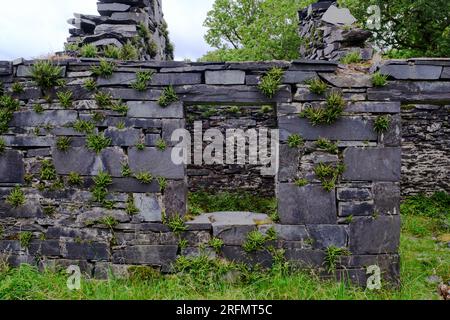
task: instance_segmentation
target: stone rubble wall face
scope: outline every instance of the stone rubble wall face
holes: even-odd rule
[[[399,279],[399,260],[401,167],[413,167],[413,153],[402,156],[401,131],[405,132],[403,151],[414,141],[414,147],[441,158],[439,164],[448,160],[448,110],[450,86],[447,75],[448,61],[415,61],[389,62],[381,68],[385,73],[407,75],[407,79],[392,79],[386,87],[374,89],[363,73],[347,75],[339,73],[336,63],[316,61],[225,63],[145,62],[118,62],[114,75],[107,79],[97,79],[99,90],[129,105],[127,116],[97,106],[93,93],[83,87],[84,80],[92,78],[91,66],[100,62],[94,59],[73,59],[61,62],[67,89],[73,93],[73,106],[66,109],[59,103],[54,90],[46,98],[30,77],[31,61],[0,62],[0,76],[5,92],[20,101],[20,110],[15,112],[7,133],[0,137],[6,142],[6,149],[0,156],[0,222],[2,229],[0,252],[12,264],[28,263],[50,267],[77,264],[90,276],[105,277],[109,268],[122,275],[130,265],[150,265],[170,273],[172,264],[179,255],[197,255],[203,245],[212,256],[217,255],[207,244],[213,236],[221,237],[226,242],[220,254],[230,260],[270,265],[273,257],[266,251],[248,254],[241,247],[248,232],[258,229],[267,231],[268,225],[230,225],[218,230],[209,223],[189,226],[181,236],[188,241],[188,248],[179,249],[179,239],[162,220],[163,212],[168,217],[186,214],[188,170],[170,161],[171,143],[164,152],[156,149],[157,138],[167,138],[175,128],[185,128],[190,119],[185,110],[194,105],[240,105],[244,108],[265,105],[273,105],[281,140],[279,173],[275,178],[280,222],[274,225],[279,239],[270,245],[284,249],[287,260],[305,267],[323,269],[326,249],[332,246],[347,248],[352,255],[341,259],[336,274],[364,285],[367,278],[366,267],[375,263],[381,267],[386,280],[395,281]],[[341,90],[347,104],[345,114],[330,126],[314,126],[298,116],[307,103],[316,106],[324,103],[325,97],[310,93],[304,79],[319,76],[329,82],[330,90]],[[75,131],[71,124],[80,119],[91,120],[95,111],[104,117],[95,123],[95,130],[111,138],[111,145],[98,154],[86,149],[86,135]],[[320,163],[336,164],[340,161],[347,167],[333,191],[326,192],[314,173],[314,167]],[[103,169],[113,176],[107,199],[113,201],[113,209],[105,209],[91,201],[94,178]],[[285,69],[283,84],[273,98],[267,99],[256,86],[262,74],[275,66]],[[433,170],[444,176],[446,169],[434,166],[425,170],[406,170],[407,194],[412,193],[411,183],[417,184],[416,190],[429,190],[434,186],[431,178]],[[167,178],[167,187],[162,191],[157,180],[145,185],[132,177],[122,178],[122,164],[127,162],[134,173],[149,171],[153,176]],[[156,71],[148,90],[140,92],[130,88],[137,72],[142,70]],[[40,174],[44,158],[51,161],[64,186],[43,180]],[[175,88],[180,101],[164,108],[156,104],[164,88],[170,85]],[[26,194],[26,204],[14,209],[5,199],[17,184]],[[315,142],[320,137],[339,142],[339,156],[316,149]],[[390,115],[393,121],[389,131],[381,135],[374,132],[373,123],[379,115]],[[306,143],[303,148],[289,148],[286,142],[291,134],[302,135]],[[72,137],[70,149],[63,153],[56,148],[56,140],[62,136]],[[84,176],[83,186],[68,186],[67,179],[72,171]],[[130,194],[141,213],[131,216],[124,211]],[[31,232],[34,238],[26,249],[17,240],[22,232]],[[118,224],[110,227],[97,223],[106,217],[113,217]],[[11,87],[18,82],[24,86],[23,93],[12,93]],[[420,113],[424,105],[432,112],[430,118],[422,119]],[[293,183],[301,177],[310,183],[302,188]],[[140,152],[135,146],[137,141],[143,141],[146,147]],[[40,114],[34,110],[38,103],[44,108]],[[418,122],[428,133],[417,132]],[[425,79],[417,82],[418,68]],[[432,138],[442,137],[441,145]],[[437,68],[442,72],[434,80]],[[119,124],[124,124],[126,129],[118,129]],[[403,107],[413,104],[414,108]]]

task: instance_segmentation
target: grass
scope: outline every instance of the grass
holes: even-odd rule
[[[99,133],[101,134],[91,134],[87,136],[86,141],[86,145],[88,149],[97,153],[98,154],[104,149],[111,145],[111,139],[106,137],[105,137],[104,133]]]
[[[153,176],[148,172],[141,172],[136,174],[135,173],[135,178],[140,182],[144,184],[150,184],[153,180]]]
[[[389,115],[383,115],[385,116],[381,116],[377,117],[374,123],[374,130],[379,134],[387,132],[389,130],[391,122],[391,119]]]
[[[6,149],[6,143],[4,139],[2,138],[0,138],[0,156]]]
[[[91,91],[95,91],[97,88],[97,83],[94,79],[90,78],[86,80],[85,81],[83,85],[87,90]]]
[[[117,101],[119,102],[112,103],[111,108],[112,111],[116,112],[125,117],[126,117],[129,110],[128,106],[124,103],[121,101]]]
[[[85,44],[87,45],[83,45],[80,49],[80,55],[84,58],[96,58],[98,55],[98,50],[96,46],[91,44]]]
[[[383,87],[387,85],[389,76],[388,75],[384,75],[379,72],[377,72],[373,74],[371,78],[373,86],[378,87]]]
[[[56,145],[58,150],[63,152],[67,152],[70,148],[72,141],[73,140],[69,137],[68,137],[62,136],[64,137],[59,137],[56,142]]]
[[[105,47],[103,51],[103,55],[107,58],[114,59],[120,59],[120,48],[114,45],[109,45]]]
[[[52,62],[44,60],[45,61],[39,61],[31,67],[31,75],[34,82],[43,90],[47,90],[52,88],[58,85],[58,81],[61,75],[62,68],[52,64]]]
[[[279,89],[279,87],[282,83],[282,79],[284,74],[283,70],[279,68],[273,68],[267,72],[261,79],[259,84],[258,85],[259,90],[267,97],[270,99],[273,98]]]
[[[57,174],[54,166],[51,160],[46,159],[42,161],[42,166],[40,172],[40,179],[46,181],[52,181],[56,179],[57,178]]]
[[[160,151],[165,151],[167,149],[167,145],[165,141],[163,139],[159,138],[156,142],[155,147],[156,145],[156,148]]]
[[[135,206],[134,200],[134,198],[133,194],[129,194],[126,203],[125,211],[128,215],[132,216],[137,214],[141,211]]]
[[[304,140],[300,135],[296,134],[293,134],[289,136],[287,141],[289,148],[298,148],[304,145]]]
[[[101,60],[99,64],[99,65],[91,67],[91,71],[95,76],[99,77],[108,78],[112,76],[115,70],[116,66],[113,62],[109,62],[105,60]]]
[[[13,83],[11,87],[11,91],[16,94],[19,94],[24,92],[24,88],[23,84],[19,82],[14,82],[16,83]]]
[[[225,211],[246,211],[258,213],[263,213],[271,215],[277,213],[277,208],[276,199],[271,197],[264,197],[256,196],[248,192],[237,192],[233,193],[229,192],[222,192],[214,194],[203,191],[190,193],[188,201],[189,205],[189,214],[195,216],[203,213],[207,213]]]
[[[315,78],[314,79],[308,80],[305,82],[309,87],[310,92],[315,94],[320,95],[324,94],[328,88],[327,84],[323,81],[321,79]]]
[[[152,71],[140,71],[136,73],[136,81],[131,84],[131,87],[136,90],[141,92],[147,90],[148,86],[152,79],[154,72]]]
[[[95,130],[96,127],[94,122],[83,120],[77,120],[73,125],[73,129],[78,132],[88,134],[92,134]]]
[[[33,235],[32,233],[27,231],[28,232],[21,232],[19,235],[19,241],[22,248],[28,248],[31,242]]]
[[[166,224],[169,228],[170,230],[176,234],[179,234],[187,230],[187,227],[183,218],[179,216],[175,216],[167,219]]]
[[[68,184],[72,186],[79,186],[83,185],[84,181],[84,180],[81,176],[81,175],[75,172],[70,172],[68,176]]]
[[[319,138],[315,143],[316,147],[329,153],[334,154],[338,154],[338,150],[339,151],[337,143],[334,143],[327,139],[323,138]]]
[[[106,202],[105,200],[108,193],[108,186],[109,186],[113,183],[112,178],[107,172],[102,172],[97,173],[99,174],[93,178],[95,184],[92,190],[92,193],[93,201],[98,203],[105,204]]]
[[[449,219],[449,203],[450,195],[443,193],[431,197],[419,196],[408,199],[402,204],[403,222],[400,251],[401,257],[401,286],[398,290],[384,287],[380,290],[371,291],[333,280],[323,280],[313,273],[286,269],[282,262],[277,262],[272,269],[266,272],[218,260],[210,260],[205,255],[195,259],[179,258],[174,266],[177,273],[172,275],[161,275],[152,268],[145,266],[132,267],[128,270],[130,275],[128,279],[111,278],[107,281],[81,279],[81,289],[77,291],[67,290],[67,275],[64,270],[57,272],[49,270],[40,273],[35,267],[23,265],[19,268],[0,267],[0,299],[9,300],[148,300],[176,299],[195,300],[357,300],[438,300],[437,285],[428,283],[425,279],[431,275],[441,276],[444,282],[450,281],[450,274],[448,267],[450,260],[450,252],[446,244],[436,240],[447,231],[433,226],[444,216]],[[415,228],[411,228],[413,220],[416,225],[422,225],[426,231],[422,236],[415,235]],[[230,277],[230,273],[235,273],[236,277]]]
[[[173,87],[171,86],[164,88],[163,92],[158,101],[158,104],[162,107],[164,108],[169,106],[173,103],[179,101],[179,99]]]
[[[345,109],[346,103],[341,93],[337,91],[333,91],[327,96],[326,103],[326,107],[318,107],[316,108],[311,106],[306,108],[300,115],[300,117],[309,119],[310,123],[314,126],[321,125],[329,125],[333,123],[339,119],[343,113]]]
[[[100,108],[106,108],[112,105],[112,95],[106,92],[99,92],[94,95],[94,98],[97,104]]]
[[[361,62],[362,59],[360,53],[361,52],[354,52],[348,53],[347,55],[342,58],[341,58],[340,62],[343,64],[350,64],[357,63]]]
[[[120,59],[123,60],[138,60],[139,56],[138,50],[134,47],[132,43],[128,42],[121,48],[120,53]]]
[[[25,204],[26,200],[25,196],[19,185],[15,186],[7,197],[5,202],[15,208],[17,208]]]
[[[345,171],[345,166],[342,164],[337,164],[336,166],[330,165],[332,164],[319,163],[314,169],[315,174],[322,183],[323,189],[328,192],[330,192],[334,189],[339,178]]]

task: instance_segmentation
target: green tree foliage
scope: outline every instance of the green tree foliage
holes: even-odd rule
[[[298,11],[316,0],[216,0],[212,10],[208,12],[204,25],[209,29],[205,37],[206,42],[217,50],[209,52],[200,60],[205,61],[222,61],[271,60],[275,59],[284,60],[298,59],[301,40],[298,35]]]
[[[371,14],[367,14],[367,8],[372,5],[378,5],[381,10],[381,29],[376,32],[374,36],[377,44],[386,51],[391,49],[388,55],[393,58],[404,58],[422,56],[437,56],[446,57],[450,56],[450,1],[446,0],[338,0],[341,6],[349,8],[352,13],[361,23],[365,23]]]

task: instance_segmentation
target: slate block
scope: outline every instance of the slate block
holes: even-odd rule
[[[393,78],[399,80],[437,80],[440,78],[442,71],[442,66],[424,65],[405,65],[389,64],[381,65],[380,72],[385,75],[388,75]]]
[[[71,110],[60,110],[44,111],[43,113],[39,114],[31,110],[26,110],[28,111],[15,112],[11,121],[10,124],[11,127],[34,127],[46,125],[59,126],[63,126],[72,123],[76,121],[78,117],[78,112]]]
[[[145,102],[135,101],[129,101],[127,104],[129,108],[128,117],[143,118],[175,118],[180,119],[184,117],[183,104],[180,102],[174,103],[167,107],[163,108],[156,102],[149,101]]]
[[[112,145],[119,146],[134,146],[139,141],[141,132],[140,130],[132,128],[128,128],[120,130],[116,128],[108,128],[105,132],[105,136],[112,139]]]
[[[348,234],[346,226],[332,225],[310,225],[306,227],[310,236],[313,241],[313,249],[326,249],[331,246],[339,248],[346,248],[348,239]]]
[[[62,242],[62,247],[61,251],[64,258],[71,259],[93,260],[102,261],[109,260],[109,248],[108,244],[95,242],[91,243]]]
[[[346,169],[343,175],[343,180],[360,181],[399,181],[401,173],[401,148],[347,148],[344,152],[344,162]]]
[[[337,222],[336,201],[334,192],[328,192],[324,191],[321,185],[310,185],[300,188],[293,184],[288,184],[282,183],[278,185],[277,193],[278,199],[278,210],[280,217],[281,224],[303,225],[301,224],[334,224]]]
[[[24,183],[24,177],[25,171],[24,167],[23,156],[20,152],[13,150],[4,150],[0,155],[0,183],[16,183],[20,184]]]
[[[169,181],[164,191],[164,202],[165,212],[168,217],[179,216],[184,216],[187,211],[187,196],[188,192],[187,185],[185,181]]]
[[[339,205],[339,217],[360,216],[372,216],[375,212],[375,207],[373,201],[359,202],[354,201],[352,202],[340,202]]]
[[[376,218],[368,217],[355,218],[354,221],[350,225],[350,251],[354,254],[380,254],[397,253],[399,246],[401,225],[400,216],[380,216]]]
[[[375,211],[382,215],[396,215],[400,214],[400,208],[401,196],[400,187],[398,184],[386,182],[379,182],[374,184],[373,190],[375,203]]]
[[[236,85],[245,84],[245,75],[246,75],[244,71],[236,70],[224,70],[220,71],[205,71],[205,78],[206,84],[211,85]]]
[[[113,253],[113,262],[120,264],[128,264],[162,266],[167,266],[174,262],[176,259],[178,249],[178,245],[138,245],[119,250]]]

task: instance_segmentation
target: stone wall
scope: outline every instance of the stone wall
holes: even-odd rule
[[[79,56],[79,50],[83,45],[91,44],[99,48],[100,54],[105,47],[110,46],[121,48],[126,44],[130,44],[139,50],[139,60],[173,60],[173,46],[170,42],[167,26],[163,16],[161,0],[118,0],[114,1],[104,0],[100,0],[97,4],[99,16],[80,14],[76,13],[74,17],[67,22],[75,27],[69,30],[70,36],[67,40],[66,53],[70,55]]]
[[[5,147],[0,156],[0,219],[1,229],[0,252],[14,265],[24,262],[46,266],[77,264],[89,275],[104,277],[109,266],[117,273],[126,272],[129,265],[150,265],[168,273],[177,256],[198,254],[202,250],[239,262],[258,262],[267,267],[273,261],[269,249],[247,254],[242,247],[248,233],[254,230],[264,232],[273,227],[278,239],[267,244],[285,250],[286,259],[303,267],[321,269],[324,276],[331,276],[323,269],[327,249],[336,247],[348,250],[351,256],[341,256],[336,274],[364,285],[366,278],[366,266],[379,264],[386,280],[398,280],[399,265],[398,248],[400,231],[401,105],[433,103],[439,107],[449,102],[450,82],[445,80],[448,61],[404,61],[388,62],[381,71],[407,79],[390,81],[386,87],[374,88],[367,74],[343,68],[332,62],[310,61],[247,63],[117,62],[114,74],[109,78],[94,77],[90,69],[100,63],[94,59],[59,60],[64,81],[58,88],[43,92],[31,78],[30,71],[33,61],[0,62],[0,73],[4,94],[20,102],[1,137]],[[238,105],[248,111],[265,104],[273,107],[272,116],[264,115],[258,121],[252,112],[242,114],[244,120],[271,126],[276,112],[276,126],[281,130],[280,169],[275,179],[280,222],[272,223],[266,215],[202,216],[186,223],[187,230],[178,234],[167,223],[172,217],[186,214],[187,167],[174,165],[170,158],[173,143],[169,140],[173,129],[183,128],[199,115],[192,108],[205,105],[222,107]],[[329,125],[312,125],[309,120],[299,116],[307,108],[324,108],[328,94],[339,91],[345,100],[344,114]],[[282,82],[274,98],[268,98],[257,88],[262,76],[275,66],[284,70]],[[317,166],[336,166],[344,163],[345,169],[326,192],[316,174]],[[93,201],[98,174],[107,171],[113,179],[106,189],[106,199],[101,203]],[[155,71],[146,91],[138,92],[130,86],[136,81],[136,73],[145,70]],[[304,81],[318,76],[328,83],[328,93],[321,95],[313,94]],[[173,86],[180,100],[164,108],[157,102],[168,86]],[[108,146],[96,154],[87,147],[97,133],[109,138]],[[387,133],[377,134],[373,123],[382,115],[390,116],[391,124]],[[17,184],[27,200],[16,208],[7,201]],[[124,164],[135,174],[149,173],[155,178],[149,183],[143,183],[133,175],[124,178]],[[316,145],[319,138],[326,138],[337,144],[337,152],[327,152]],[[208,246],[211,237],[221,238],[225,246],[217,253]],[[291,148],[286,142],[294,134],[301,136],[306,144]],[[109,96],[114,101],[103,107],[99,106],[98,91]],[[71,105],[63,107],[60,92],[72,92]],[[90,135],[79,131],[80,119],[92,125]],[[95,80],[98,92],[90,91],[84,85],[87,79]],[[61,137],[70,137],[68,150],[61,150]],[[82,176],[83,181],[74,184],[73,173]],[[448,134],[448,121],[437,130]],[[233,125],[241,118],[236,115],[231,117]],[[221,127],[226,119],[221,117],[216,124]],[[428,80],[413,81],[417,75]],[[127,110],[114,108],[126,104]],[[8,99],[3,97],[3,108]]]

